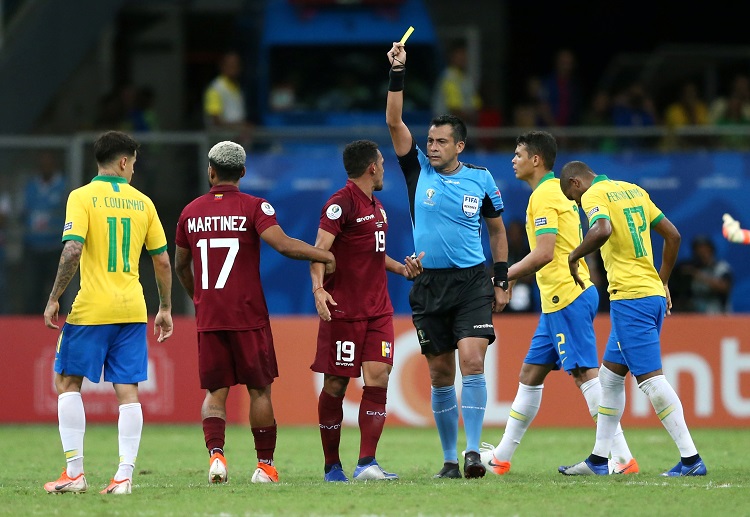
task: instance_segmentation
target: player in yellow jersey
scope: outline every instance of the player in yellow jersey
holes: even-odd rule
[[[598,376],[598,357],[593,322],[598,306],[599,296],[589,277],[588,267],[582,257],[578,262],[584,289],[579,287],[569,273],[568,255],[583,239],[578,206],[563,195],[553,169],[557,152],[555,137],[544,131],[531,131],[517,137],[513,166],[516,178],[527,183],[532,189],[526,212],[526,229],[531,252],[509,268],[508,277],[512,287],[520,277],[535,274],[542,301],[542,314],[519,375],[519,384],[502,439],[496,448],[485,443],[481,458],[490,472],[501,475],[509,471],[512,457],[540,407],[545,378],[553,370],[565,369],[582,393],[592,417],[596,420],[601,392]],[[625,474],[638,473],[638,466],[629,449],[619,424],[612,447],[612,472]]]
[[[99,173],[90,183],[71,192],[68,198],[65,223],[62,238],[64,245],[56,277],[44,314],[45,326],[58,330],[59,299],[80,266],[80,288],[58,339],[54,366],[58,403],[59,430],[67,464],[60,478],[43,486],[48,493],[85,492],[88,487],[83,470],[85,414],[80,392],[84,376],[97,384],[103,373],[104,381],[112,381],[119,405],[118,432],[120,463],[114,478],[101,494],[130,494],[143,423],[143,416],[138,397],[138,383],[147,380],[146,306],[139,275],[139,258],[144,244],[153,261],[160,301],[154,329],[160,343],[171,336],[173,328],[171,313],[171,268],[164,230],[151,200],[130,185],[139,144],[122,132],[110,131],[100,135],[93,145]]]
[[[582,289],[585,285],[578,262],[584,256],[600,248],[609,283],[611,330],[599,374],[602,392],[597,425],[596,441],[592,454],[583,462],[557,469],[564,475],[607,474],[607,455],[625,406],[625,377],[629,370],[638,383],[639,388],[648,396],[657,415],[679,449],[681,460],[664,476],[695,476],[707,474],[706,466],[698,453],[686,424],[680,399],[663,374],[660,347],[660,333],[664,317],[670,313],[671,301],[667,284],[677,258],[681,238],[677,229],[654,204],[645,190],[635,184],[610,180],[606,175],[597,175],[584,162],[574,161],[566,164],[561,170],[560,187],[565,196],[580,205],[589,219],[589,229],[582,243],[571,252],[568,258],[569,272]],[[651,241],[651,228],[665,239],[659,272],[655,269]]]

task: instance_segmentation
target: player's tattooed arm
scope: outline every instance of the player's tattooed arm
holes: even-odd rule
[[[56,324],[58,319],[59,307],[59,299],[62,295],[75,274],[79,266],[83,245],[83,243],[69,239],[65,244],[62,251],[54,284],[44,311],[44,316],[45,324],[48,328],[55,329],[59,328]]]
[[[74,276],[78,269],[82,252],[83,243],[69,239],[65,244],[59,261],[57,274],[49,299],[53,301],[57,301],[63,293]]]

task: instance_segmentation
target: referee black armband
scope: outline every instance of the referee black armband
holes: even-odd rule
[[[396,92],[403,91],[404,87],[405,67],[399,65],[398,69],[394,68],[391,68],[389,74],[389,91]]]
[[[494,272],[494,286],[500,286],[500,283],[507,282],[508,276],[508,262],[495,262],[493,266]]]

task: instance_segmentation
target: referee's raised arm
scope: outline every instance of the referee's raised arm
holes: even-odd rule
[[[389,76],[389,87],[386,110],[386,119],[396,156],[404,156],[410,151],[412,144],[412,136],[402,118],[403,106],[403,93],[405,73],[406,53],[403,43],[394,42],[392,47],[387,54],[388,60],[391,65]]]

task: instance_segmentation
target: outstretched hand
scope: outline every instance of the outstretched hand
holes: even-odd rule
[[[398,42],[394,42],[392,47],[387,54],[389,62],[391,65],[391,67],[405,66],[406,60],[406,53],[404,45]]]
[[[425,251],[421,251],[419,255],[413,255],[405,257],[404,266],[404,277],[409,280],[411,280],[415,278],[423,272],[424,270],[421,260],[425,255]]]
[[[320,318],[324,321],[331,321],[331,313],[328,305],[336,306],[337,304],[329,293],[322,287],[315,290],[313,294],[315,301],[316,309]]]

